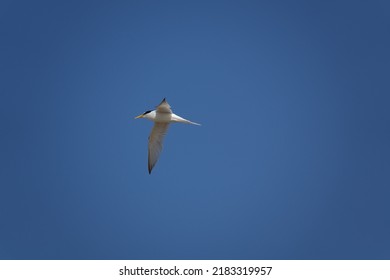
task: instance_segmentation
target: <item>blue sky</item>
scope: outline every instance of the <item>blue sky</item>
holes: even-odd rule
[[[390,5],[385,1],[100,1],[2,1],[0,5],[0,93],[1,150],[0,205],[0,259],[390,259],[390,134],[389,125]],[[201,123],[201,127],[178,124],[171,125],[160,160],[150,176],[147,170],[147,138],[153,124],[146,120],[133,120],[137,115],[153,108],[165,97],[179,116]]]

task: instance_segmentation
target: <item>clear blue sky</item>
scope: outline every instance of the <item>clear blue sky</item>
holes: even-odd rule
[[[390,259],[390,253],[390,17],[390,3],[386,1],[93,1],[0,1],[0,120],[1,124],[0,231],[0,259]],[[165,97],[178,115],[200,123],[201,127],[178,124],[172,125],[166,138],[163,153],[151,176],[147,170],[147,138],[153,123],[146,120],[133,120],[137,115],[153,108]]]

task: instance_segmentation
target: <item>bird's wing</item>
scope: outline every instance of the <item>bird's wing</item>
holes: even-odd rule
[[[156,107],[157,112],[162,113],[172,113],[171,107],[170,106],[166,100],[165,97],[160,104]]]
[[[162,148],[164,136],[166,135],[169,125],[169,123],[166,123],[156,122],[153,127],[151,133],[149,137],[148,152],[148,167],[149,175],[158,160]]]

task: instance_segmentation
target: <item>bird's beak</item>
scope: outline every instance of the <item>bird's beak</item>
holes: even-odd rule
[[[143,114],[140,115],[134,118],[136,119],[144,117],[143,116]]]

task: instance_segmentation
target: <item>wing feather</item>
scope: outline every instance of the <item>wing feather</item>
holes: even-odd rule
[[[164,137],[168,131],[169,123],[166,123],[156,122],[153,127],[149,137],[148,150],[148,168],[149,174],[150,174],[157,161],[162,150]]]
[[[172,111],[170,105],[168,103],[165,98],[164,98],[160,104],[156,107],[157,112],[160,113],[171,113],[172,115]]]

